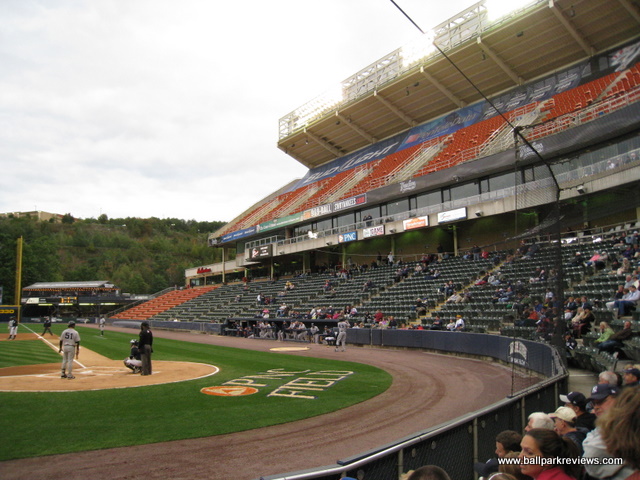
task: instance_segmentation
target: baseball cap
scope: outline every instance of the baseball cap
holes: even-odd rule
[[[585,407],[587,403],[586,397],[580,392],[569,392],[568,394],[559,396],[560,400],[565,403],[570,403],[575,406],[581,407]]]
[[[577,417],[575,412],[571,408],[564,406],[558,408],[555,412],[549,414],[549,417],[554,418],[558,418],[567,422],[574,423]]]
[[[69,321],[68,324],[69,327],[77,325],[76,324],[76,322],[74,321]]]
[[[614,396],[618,395],[619,391],[618,387],[614,385],[604,384],[599,384],[593,387],[589,401],[600,401],[605,399],[609,396]]]
[[[623,372],[626,374],[631,374],[635,376],[639,379],[640,379],[640,369],[633,367],[632,367],[625,369]]]
[[[137,340],[133,339],[131,339],[130,342],[130,344],[133,344],[137,342]]]

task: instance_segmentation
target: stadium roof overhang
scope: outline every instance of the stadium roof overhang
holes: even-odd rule
[[[37,291],[50,290],[80,290],[103,289],[113,289],[117,288],[115,285],[108,281],[69,281],[67,282],[38,282],[22,289],[25,290],[33,290]]]
[[[430,56],[394,77],[390,76],[370,90],[316,116],[303,125],[298,125],[282,134],[277,147],[310,169],[314,168],[420,124],[482,100],[481,93],[489,97],[546,75],[640,36],[640,13],[632,0],[549,0],[540,2],[499,23],[494,23],[445,52],[451,61],[440,54]],[[482,17],[481,2],[464,13]],[[448,24],[447,34],[455,33],[455,25]],[[464,76],[473,81],[478,91]]]

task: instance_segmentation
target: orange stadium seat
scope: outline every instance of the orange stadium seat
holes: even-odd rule
[[[209,286],[205,287],[191,288],[180,290],[173,290],[153,299],[119,313],[111,317],[117,319],[142,320],[146,320],[159,313],[165,311],[217,288],[219,286]]]

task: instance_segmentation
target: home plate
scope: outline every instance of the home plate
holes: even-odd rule
[[[277,347],[275,348],[271,348],[270,351],[274,351],[278,352],[278,351],[282,352],[291,351],[302,351],[309,350],[309,347]]]

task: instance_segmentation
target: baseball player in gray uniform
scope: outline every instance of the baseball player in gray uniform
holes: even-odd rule
[[[344,352],[346,348],[346,341],[347,329],[351,327],[349,323],[346,319],[342,319],[337,325],[338,329],[338,335],[336,340],[336,344],[335,351],[337,352],[340,345],[342,346],[342,351]]]
[[[12,316],[9,322],[9,340],[15,340],[17,335],[18,328],[18,324],[17,320],[13,317]]]
[[[61,377],[62,378],[74,379],[75,378],[72,374],[72,370],[74,358],[78,359],[80,347],[80,335],[75,329],[75,321],[69,321],[68,328],[63,331],[60,337],[59,346],[59,353],[62,352],[63,354]]]

